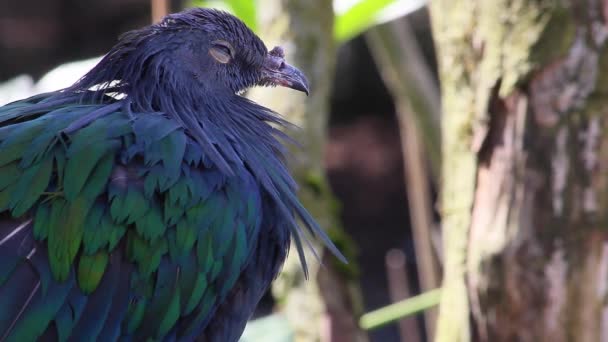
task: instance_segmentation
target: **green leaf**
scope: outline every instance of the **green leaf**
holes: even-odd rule
[[[413,315],[429,309],[439,304],[441,293],[441,289],[437,288],[386,306],[367,313],[361,316],[359,325],[365,330],[372,330],[394,322],[405,317]]]
[[[395,2],[397,0],[360,0],[345,12],[335,17],[334,34],[337,41],[342,42],[351,39],[368,28],[374,25],[379,12],[389,5]]]
[[[249,28],[255,32],[257,32],[257,20],[256,5],[254,0],[227,0],[227,2],[231,8],[234,14],[242,20]]]
[[[257,32],[257,19],[256,0],[226,0],[222,1],[218,0],[196,0],[192,2],[194,6],[199,7],[218,8],[230,12],[242,20],[252,31]]]

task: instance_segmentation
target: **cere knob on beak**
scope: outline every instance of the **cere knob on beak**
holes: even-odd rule
[[[263,85],[276,85],[290,88],[304,92],[308,95],[309,91],[308,81],[302,72],[296,68],[286,63],[284,57],[284,52],[282,48],[277,46],[268,53],[263,69],[263,77],[261,83]]]

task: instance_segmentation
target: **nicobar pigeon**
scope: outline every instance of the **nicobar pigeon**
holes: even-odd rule
[[[285,165],[287,136],[276,126],[288,125],[275,113],[239,95],[252,86],[285,86],[308,93],[307,81],[302,73],[285,62],[281,47],[268,51],[262,41],[236,17],[220,11],[200,8],[166,16],[160,23],[124,34],[99,64],[69,88],[12,103],[0,108],[0,341],[237,341],[260,298],[280,269],[292,238],[301,257],[307,234],[318,236],[337,257],[344,259],[296,197],[296,186]],[[299,220],[309,233],[297,225]]]

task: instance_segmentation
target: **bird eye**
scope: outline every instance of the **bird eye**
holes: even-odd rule
[[[214,41],[209,51],[210,55],[220,63],[225,64],[229,62],[233,58],[234,52],[232,46],[228,42],[224,41]]]

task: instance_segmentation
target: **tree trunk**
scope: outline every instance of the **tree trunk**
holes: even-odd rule
[[[608,2],[597,0],[433,0],[430,4],[435,39],[438,50],[443,99],[443,178],[441,198],[445,248],[444,281],[436,341],[599,341],[608,339],[608,312],[605,301],[608,290],[608,217],[608,121],[608,53],[606,49]]]
[[[322,163],[329,106],[329,100],[336,56],[336,48],[333,36],[333,12],[331,0],[259,0],[261,36],[271,49],[274,45],[283,45],[289,62],[301,69],[308,78],[311,88],[310,97],[289,89],[253,89],[251,96],[259,102],[286,116],[289,121],[299,126],[301,130],[289,133],[304,146],[294,149],[290,165],[301,188],[299,195],[301,200],[346,256],[351,264],[342,266],[332,255],[321,253],[322,267],[311,253],[306,253],[312,282],[304,279],[297,253],[290,253],[283,271],[275,282],[273,291],[295,332],[296,341],[367,341],[366,335],[358,326],[358,318],[363,308],[356,275],[354,255],[350,241],[340,227],[336,203],[329,188]],[[319,244],[314,245],[320,253]]]

